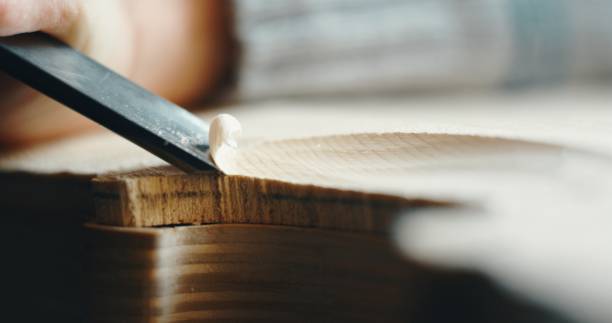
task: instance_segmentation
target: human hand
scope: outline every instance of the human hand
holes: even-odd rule
[[[192,0],[177,1],[149,0],[0,0],[0,36],[7,36],[27,32],[42,31],[59,38],[73,47],[155,93],[182,105],[210,94],[224,70],[226,43],[227,38],[221,1],[213,0],[204,1]],[[29,144],[94,127],[92,122],[3,74],[0,74],[0,107],[2,115],[0,119],[0,146],[11,146]]]

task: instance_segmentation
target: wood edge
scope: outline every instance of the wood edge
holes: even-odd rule
[[[125,180],[99,180],[95,177],[92,181],[92,194],[94,201],[94,211],[91,215],[90,221],[94,221],[101,224],[106,224],[120,226],[141,226],[140,220],[132,211],[131,200],[128,187],[129,183]]]
[[[92,179],[96,209],[91,221],[96,223],[121,226],[148,227],[197,224],[236,223],[284,225],[356,231],[386,231],[391,217],[404,210],[429,206],[450,207],[457,205],[449,202],[421,199],[409,199],[396,196],[290,183],[242,176],[226,176],[213,171],[193,174],[185,174],[171,167],[165,166],[138,171],[100,176]]]

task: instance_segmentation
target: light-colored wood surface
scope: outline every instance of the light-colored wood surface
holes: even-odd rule
[[[515,140],[484,136],[419,133],[385,132],[381,133],[359,133],[343,135],[334,135],[296,139],[266,141],[240,146],[236,149],[224,149],[214,155],[217,166],[224,174],[272,180],[288,183],[383,194],[406,198],[427,198],[448,201],[482,200],[483,194],[477,187],[485,183],[500,181],[499,175],[503,173],[530,173],[544,167],[553,166],[564,158],[563,153],[572,153],[571,149],[535,141]]]
[[[242,123],[243,137],[249,140],[273,140],[302,139],[315,136],[343,135],[359,133],[408,133],[466,135],[522,140],[612,154],[612,138],[609,134],[612,127],[612,109],[608,108],[612,100],[612,92],[606,87],[586,88],[556,88],[546,91],[528,91],[513,93],[477,94],[383,98],[296,100],[278,100],[265,102],[243,103],[219,108],[203,113],[202,117],[209,120],[218,113],[231,113]],[[109,132],[105,132],[64,139],[23,150],[0,153],[0,169],[7,171],[23,171],[37,173],[103,174],[109,172],[127,171],[164,165],[165,163],[125,140]]]

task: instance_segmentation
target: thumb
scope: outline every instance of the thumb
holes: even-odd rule
[[[0,36],[8,36],[16,34],[40,31],[50,34],[62,40],[75,48],[123,75],[129,74],[129,68],[132,62],[133,32],[125,2],[114,0],[84,0],[0,0]]]
[[[60,34],[64,31],[68,30],[76,21],[81,9],[80,1],[74,0],[50,0],[46,1],[28,0],[0,0],[0,36],[7,36],[21,33],[32,32],[41,30],[50,31]]]

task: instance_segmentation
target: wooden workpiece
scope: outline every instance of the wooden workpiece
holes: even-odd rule
[[[88,225],[87,229],[87,262],[92,273],[89,277],[90,316],[103,321],[163,321],[161,322],[234,320],[265,321],[311,320],[340,321],[394,321],[414,311],[415,302],[409,299],[416,297],[425,281],[416,279],[426,273],[401,259],[384,239],[354,234],[347,234],[315,229],[305,229],[283,226],[241,225],[212,225],[149,229],[119,229],[115,227]]]
[[[217,173],[183,174],[126,141],[108,133],[68,139],[0,156],[0,211],[6,231],[0,237],[0,248],[6,260],[0,273],[6,279],[3,289],[8,298],[3,315],[10,321],[186,322],[191,321],[303,321],[524,322],[561,321],[501,291],[481,275],[431,267],[401,256],[394,247],[389,228],[398,214],[430,207],[457,207],[445,200],[358,190]],[[413,154],[422,165],[451,154],[459,138],[469,148],[476,141],[501,160],[522,165],[533,174],[546,173],[519,154],[524,151],[543,151],[542,160],[555,162],[576,148],[611,153],[609,96],[608,91],[581,105],[581,112],[592,117],[590,121],[577,118],[572,99],[565,94],[510,100],[475,98],[382,102],[276,103],[239,107],[233,111],[250,138],[271,135],[271,139],[302,138],[367,132],[376,134],[390,129],[406,134],[404,143],[420,142]],[[433,179],[445,179],[448,173],[428,178],[433,173],[413,172],[408,183],[417,188]],[[483,185],[485,189],[506,187],[506,180],[499,185]],[[568,125],[567,119],[583,120]],[[468,186],[457,186],[462,193]]]
[[[3,173],[3,204],[11,214],[17,214],[15,207],[31,210],[6,222],[12,229],[1,237],[2,247],[8,257],[20,265],[4,267],[1,273],[14,278],[4,287],[13,297],[9,313],[31,321],[62,317],[64,321],[122,322],[281,321],[430,322],[459,317],[468,317],[474,322],[508,322],[549,318],[549,313],[508,296],[480,276],[465,272],[446,271],[422,265],[400,255],[389,239],[387,225],[398,212],[437,204],[419,200],[407,200],[381,195],[320,188],[209,173],[189,175],[166,166],[144,170],[93,177],[64,174],[48,175],[17,173]],[[28,188],[51,191],[54,201],[33,194],[30,200],[16,199],[28,193]],[[208,212],[200,203],[208,202],[220,213]],[[232,198],[240,200],[250,198],[258,201],[221,202]],[[104,221],[118,221],[111,225],[93,224]],[[182,221],[183,225],[171,225],[170,221]],[[18,184],[18,190],[11,191],[9,186]],[[197,225],[193,223],[226,223]]]
[[[7,287],[16,294],[14,311],[26,311],[22,304],[40,309],[28,317],[35,319],[61,316],[74,321],[131,322],[236,321],[296,321],[400,321],[417,313],[420,302],[429,298],[426,285],[432,284],[430,272],[400,256],[385,235],[393,218],[403,210],[420,208],[430,204],[425,201],[269,181],[237,176],[227,176],[214,172],[187,175],[169,165],[134,171],[100,175],[2,173],[1,200],[6,210],[24,210],[22,216],[11,220],[12,233],[3,236],[3,246],[16,243],[20,247],[9,252],[27,268],[39,268],[38,259],[46,264],[42,273],[6,268],[2,271],[16,278],[28,273],[33,279],[15,281]],[[59,291],[55,298],[39,297],[26,291],[39,289]],[[23,258],[22,253],[39,256]]]
[[[287,225],[293,226],[325,228],[349,231],[383,232],[388,230],[391,219],[406,209],[443,204],[417,199],[413,200],[384,195],[324,188],[314,186],[289,184],[277,181],[252,178],[241,176],[226,176],[214,171],[195,174],[186,174],[171,167],[158,167],[122,174],[94,177],[92,186],[95,209],[91,222],[120,226],[146,227],[183,224],[243,223]]]

